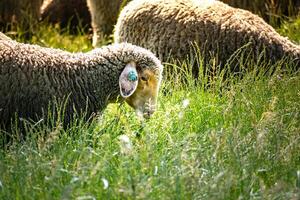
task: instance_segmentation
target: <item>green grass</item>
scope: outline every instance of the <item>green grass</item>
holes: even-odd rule
[[[241,79],[230,77],[224,83],[220,74],[209,81],[210,87],[206,89],[205,84],[196,84],[188,78],[186,84],[174,84],[174,80],[164,81],[159,98],[159,108],[152,118],[146,121],[139,121],[129,106],[110,104],[104,113],[89,124],[79,119],[79,123],[66,130],[58,126],[51,129],[38,125],[30,128],[25,141],[14,140],[10,146],[0,150],[0,199],[299,199],[300,185],[300,74],[289,70],[289,66],[285,72],[278,70],[273,75],[263,75],[257,72],[249,72]],[[60,32],[56,27],[43,26],[37,34],[28,42],[75,51],[86,51],[91,49],[89,38],[83,34],[75,36]],[[278,63],[274,68],[280,68],[284,64]],[[199,81],[207,82],[202,76]],[[24,39],[16,37],[20,42]],[[261,62],[256,68],[263,66]],[[245,67],[251,63],[245,62]],[[109,186],[104,186],[107,180]]]
[[[292,40],[299,44],[300,42],[300,16],[299,18],[287,21],[284,21],[281,26],[278,30],[279,33],[286,36]]]
[[[12,31],[6,32],[6,35],[20,42],[36,44],[47,47],[59,48],[65,50],[73,52],[81,51],[84,52],[88,51],[92,49],[92,45],[90,41],[91,40],[91,36],[83,31],[82,32],[83,28],[79,28],[78,33],[76,34],[70,34],[69,28],[61,30],[58,25],[49,25],[45,23],[42,23],[37,26],[39,27],[29,31],[24,30],[21,28],[16,31]],[[30,32],[30,41],[26,38]]]

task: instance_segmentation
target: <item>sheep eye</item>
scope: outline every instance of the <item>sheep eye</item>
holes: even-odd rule
[[[149,79],[145,76],[141,76],[141,80],[143,81],[147,81]]]

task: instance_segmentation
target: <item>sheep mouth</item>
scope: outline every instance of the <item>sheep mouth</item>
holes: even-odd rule
[[[153,114],[155,110],[146,110],[148,111],[144,111],[143,116],[145,119],[149,119]]]
[[[148,119],[152,116],[155,111],[155,109],[136,109],[136,116],[137,114],[138,118],[143,119]]]

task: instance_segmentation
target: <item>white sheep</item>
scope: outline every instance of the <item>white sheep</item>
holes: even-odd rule
[[[61,102],[67,99],[65,109],[65,121],[68,123],[72,118],[74,112],[82,113],[86,112],[87,117],[102,110],[110,102],[116,102],[119,95],[131,106],[135,109],[138,114],[143,114],[147,118],[154,112],[156,104],[158,91],[161,81],[163,68],[159,60],[149,51],[140,47],[126,43],[116,44],[96,49],[86,53],[71,53],[61,50],[49,48],[45,48],[40,46],[20,43],[12,40],[0,40],[0,126],[7,128],[16,114],[20,118],[30,119],[37,121],[47,116],[47,112],[52,109],[53,102]]]
[[[143,0],[134,0],[127,4],[121,12],[116,25],[114,36],[116,42],[128,42],[149,49],[153,52],[163,61],[167,61],[170,55],[174,58],[180,60],[186,59],[191,53],[191,45],[196,44],[200,49],[204,58],[209,58],[212,54],[216,57],[216,61],[222,64],[226,63],[231,56],[241,48],[247,46],[247,52],[257,58],[262,51],[265,51],[266,58],[272,61],[276,61],[281,59],[285,56],[291,57],[294,61],[299,62],[300,54],[300,47],[290,41],[286,38],[281,36],[269,25],[261,18],[248,11],[231,7],[219,1],[209,0],[155,0],[151,1]]]

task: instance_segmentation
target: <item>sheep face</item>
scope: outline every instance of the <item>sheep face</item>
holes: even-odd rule
[[[120,89],[121,95],[129,105],[135,109],[136,113],[139,117],[143,117],[148,118],[153,114],[156,108],[157,99],[159,86],[160,84],[160,80],[157,76],[152,70],[148,69],[142,69],[137,66],[132,62],[126,66],[122,73],[120,77]],[[136,73],[136,78],[134,77],[133,73]]]

